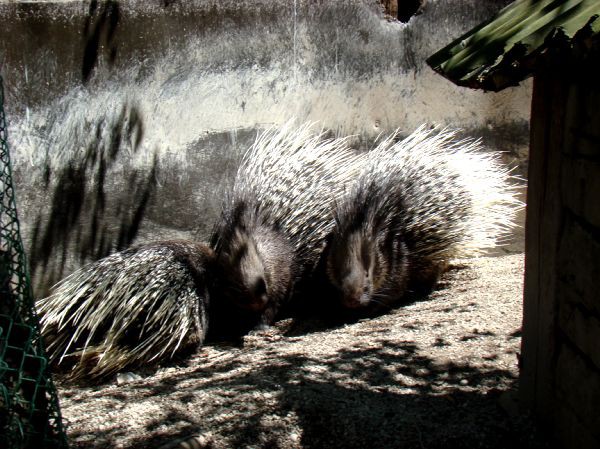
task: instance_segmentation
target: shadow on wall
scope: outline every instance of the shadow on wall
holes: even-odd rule
[[[135,106],[125,104],[117,115],[101,117],[95,124],[87,123],[82,132],[96,137],[91,139],[82,137],[81,141],[89,141],[86,148],[75,148],[80,139],[75,138],[69,142],[74,148],[59,150],[72,156],[57,169],[47,160],[42,178],[40,191],[50,192],[47,202],[37,211],[33,224],[30,253],[30,268],[36,294],[46,295],[47,289],[66,274],[69,258],[77,259],[78,265],[95,260],[127,247],[136,237],[148,204],[155,189],[157,172],[157,155],[155,150],[151,167],[143,169],[128,167],[128,162],[139,151],[144,132],[142,116]],[[119,22],[120,14],[118,3],[111,0],[99,6],[98,0],[92,0],[83,28],[84,50],[82,65],[81,80],[85,85],[104,54],[110,67],[114,62],[118,50],[113,38]]]
[[[89,7],[89,12],[84,24],[84,38],[86,42],[84,51],[82,67],[82,79],[84,83],[89,79],[92,72],[98,61],[100,52],[104,51],[108,53],[107,58],[110,66],[115,62],[117,54],[117,47],[114,41],[115,32],[117,28],[120,18],[120,12],[118,2],[113,0],[109,0],[103,3],[102,8],[98,8],[98,0],[92,0]]]
[[[79,259],[78,263],[94,260],[127,247],[135,238],[156,185],[157,167],[156,152],[149,168],[139,169],[128,167],[128,160],[138,151],[143,135],[142,120],[135,107],[126,106],[111,123],[99,122],[95,126],[96,139],[86,148],[75,154],[55,173],[48,162],[40,190],[49,192],[48,206],[37,212],[33,227],[30,254],[30,265],[35,287],[43,286],[47,288],[64,276],[69,256]]]

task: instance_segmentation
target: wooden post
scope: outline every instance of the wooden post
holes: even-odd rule
[[[560,76],[548,71],[542,71],[534,78],[531,119],[529,168],[526,221],[526,244],[523,333],[522,340],[520,386],[521,403],[548,424],[552,422],[552,410],[556,355],[556,323],[558,306],[556,292],[557,255],[558,237],[561,224],[561,209],[560,180],[561,150],[564,137],[564,125],[566,93],[567,89]]]

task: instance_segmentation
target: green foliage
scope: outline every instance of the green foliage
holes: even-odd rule
[[[531,74],[535,58],[550,47],[567,44],[574,40],[597,34],[600,30],[600,2],[596,0],[517,0],[502,10],[494,17],[473,29],[430,57],[427,62],[433,69],[457,84],[472,87],[496,90],[515,84]]]

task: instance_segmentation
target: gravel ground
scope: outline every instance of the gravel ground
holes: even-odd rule
[[[61,404],[72,448],[473,448],[549,447],[527,419],[510,413],[517,387],[522,309],[523,254],[512,254],[457,261],[427,299],[407,304],[378,317],[339,325],[307,320],[297,323],[284,319],[271,329],[246,336],[241,346],[206,345],[185,364],[164,368],[145,378],[120,385],[75,388],[58,381]]]

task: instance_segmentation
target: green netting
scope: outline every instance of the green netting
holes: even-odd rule
[[[0,449],[45,448],[67,448],[67,441],[62,425],[56,391],[52,382],[38,327],[38,321],[33,305],[33,297],[26,264],[26,258],[20,236],[7,140],[6,124],[3,106],[4,102],[2,79],[0,75]]]

